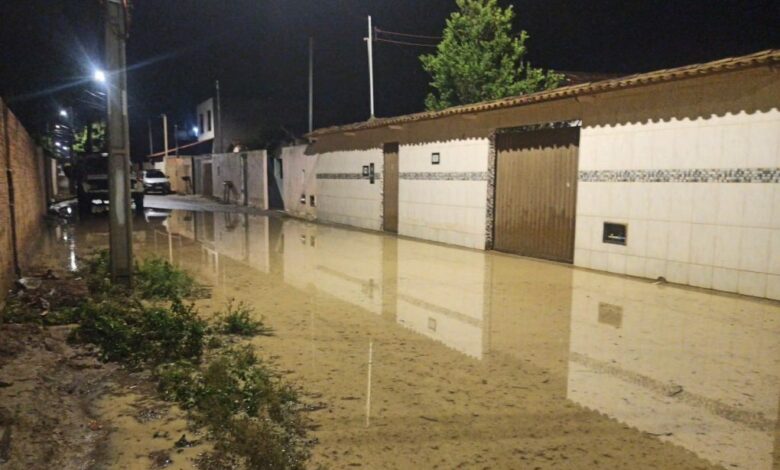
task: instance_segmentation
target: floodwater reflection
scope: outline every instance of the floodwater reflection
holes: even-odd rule
[[[778,468],[780,384],[780,307],[774,303],[650,283],[493,253],[474,251],[288,219],[227,213],[173,211],[166,220],[149,219],[135,238],[143,250],[159,253],[192,270],[219,295],[243,297],[268,316],[278,335],[263,347],[289,365],[307,389],[315,389],[334,404],[327,415],[319,415],[317,460],[337,468],[358,462],[371,467],[489,466],[500,468],[542,467],[673,468],[709,467],[767,469]]]

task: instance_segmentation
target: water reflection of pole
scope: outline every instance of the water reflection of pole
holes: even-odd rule
[[[173,259],[173,241],[172,234],[169,230],[168,233],[168,244],[169,258],[169,262],[172,266],[174,262]]]
[[[366,408],[366,427],[369,427],[370,423],[371,398],[372,378],[373,349],[373,341],[369,340],[369,345],[368,357],[367,380]]]

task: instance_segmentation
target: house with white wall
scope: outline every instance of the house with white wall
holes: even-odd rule
[[[315,168],[314,187],[289,187],[310,218],[471,248],[496,250],[567,263],[586,268],[780,300],[780,50],[769,50],[746,56],[570,86],[512,98],[316,130],[310,136],[316,141],[301,155]]]

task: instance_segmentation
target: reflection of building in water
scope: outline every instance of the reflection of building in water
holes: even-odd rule
[[[775,443],[780,389],[780,348],[777,341],[780,332],[772,319],[770,306],[722,297],[706,296],[696,292],[669,289],[659,296],[648,295],[648,286],[624,279],[602,277],[576,271],[571,324],[571,347],[568,381],[568,398],[586,407],[606,414],[626,424],[688,449],[711,462],[730,468],[771,469]],[[751,306],[756,311],[744,311]]]
[[[376,314],[382,314],[383,298],[383,263],[382,236],[350,231],[297,221],[286,220],[282,228],[284,240],[284,278],[286,282],[296,287],[304,289],[311,287]]]
[[[450,248],[408,240],[397,240],[397,300],[396,315],[398,323],[474,358],[482,358],[484,324],[486,257],[484,253]]]

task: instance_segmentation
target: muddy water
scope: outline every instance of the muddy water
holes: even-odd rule
[[[335,468],[706,468],[772,469],[780,467],[780,304],[629,279],[493,253],[478,252],[382,235],[262,216],[174,211],[170,216],[136,220],[136,253],[166,256],[213,287],[214,297],[199,306],[209,313],[232,297],[249,302],[277,333],[252,342],[308,393],[309,400],[326,402],[328,408],[309,414],[317,426],[313,463]],[[81,250],[106,244],[105,219],[78,225],[70,236],[72,250]]]

